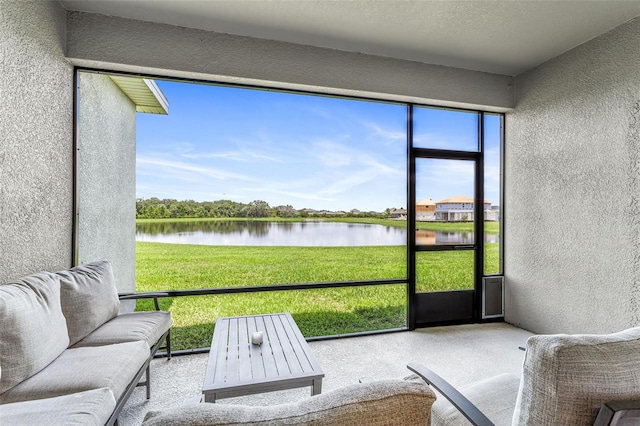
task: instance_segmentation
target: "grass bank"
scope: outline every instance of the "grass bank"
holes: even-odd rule
[[[439,231],[466,232],[473,232],[474,228],[474,222],[416,222],[416,228],[419,229]],[[359,223],[376,224],[406,228],[407,222],[404,220],[398,220],[371,218],[328,218],[323,220],[331,222]],[[495,235],[499,234],[499,222],[485,222],[484,225],[485,233]]]
[[[330,222],[376,224],[387,226],[406,228],[407,222],[403,220],[397,220],[373,218],[343,217],[315,218],[287,218],[270,217],[266,218],[185,218],[163,219],[137,219],[136,223],[158,223],[170,221],[173,222],[197,222],[220,221],[252,221],[275,222],[300,222],[312,220],[318,220]],[[473,232],[474,226],[473,222],[416,222],[416,229],[423,229],[441,231],[464,232]],[[485,222],[485,233],[499,235],[499,222]]]
[[[222,217],[220,218],[165,218],[143,219],[136,219],[136,223],[148,223],[171,222],[197,222],[220,221],[255,221],[278,222],[301,222],[306,219],[300,218],[285,218],[275,217],[253,218],[232,218]]]

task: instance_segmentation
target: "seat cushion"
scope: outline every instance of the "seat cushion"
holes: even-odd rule
[[[129,383],[133,381],[136,374],[149,358],[149,348],[145,341],[139,341],[103,346],[67,349],[53,362],[42,371],[19,384],[0,396],[0,403],[5,403],[48,398],[95,389],[104,388],[110,389],[116,399],[120,398]]]
[[[592,425],[601,406],[608,401],[640,398],[640,327],[605,335],[549,335],[533,336],[528,339],[522,380],[512,424],[542,426],[546,425],[563,426]]]
[[[343,388],[307,398],[295,403],[269,406],[248,406],[204,403],[184,406],[174,409],[157,412],[149,412],[146,416],[143,425],[147,426],[174,425],[263,425],[283,424],[292,425],[321,425],[325,426],[362,425],[374,426],[391,425],[422,425],[429,424],[431,406],[436,397],[427,384],[394,380],[351,385]]]
[[[163,311],[155,311],[153,312],[136,312],[123,314],[119,315],[102,325],[79,342],[74,347],[95,346],[143,340],[151,347],[156,344],[165,332],[170,329],[172,322],[171,313]]]
[[[0,405],[0,425],[89,425],[103,426],[107,421],[117,405],[112,393],[107,387],[83,392],[51,398],[20,402]]]
[[[510,426],[520,382],[520,377],[513,374],[503,374],[466,386],[457,389],[497,426]],[[432,408],[432,426],[468,426],[472,424],[443,396],[439,396]]]
[[[69,344],[66,322],[61,310],[60,301],[60,285],[58,277],[53,274],[44,272],[29,276],[8,284],[0,285],[0,362],[2,366],[2,373],[0,379],[0,393],[4,392],[43,369],[61,354]]]
[[[97,261],[78,266],[64,271],[55,273],[60,277],[62,310],[66,319],[70,343],[72,345],[79,341],[103,324],[117,315],[119,311],[119,301],[111,264],[107,261]]]

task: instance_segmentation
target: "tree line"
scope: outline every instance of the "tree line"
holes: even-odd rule
[[[271,207],[267,202],[260,200],[255,200],[247,204],[228,200],[209,201],[199,202],[192,200],[161,199],[155,197],[147,199],[136,199],[136,218],[145,219],[172,218],[253,218],[278,217],[282,218],[323,216],[332,215],[361,216],[367,217],[372,216],[381,216],[373,212],[363,213],[353,210],[349,212],[317,212],[307,209],[298,210],[289,205],[282,205]]]
[[[149,199],[138,199],[136,202],[136,217],[153,219],[156,218],[222,218],[245,217],[269,217],[273,216],[284,217],[294,217],[297,212],[292,206],[284,206],[270,207],[267,202],[260,200],[256,200],[247,204],[236,202],[229,200],[224,200],[199,202],[192,200],[179,201],[175,199],[159,199],[154,197]]]

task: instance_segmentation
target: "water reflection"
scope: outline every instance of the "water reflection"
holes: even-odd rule
[[[474,232],[468,232],[438,231],[430,230],[416,230],[416,243],[419,245],[434,245],[457,244],[474,244]],[[484,243],[497,243],[499,240],[499,235],[485,234],[484,239]]]
[[[406,245],[406,228],[369,224],[312,221],[296,222],[239,221],[218,220],[212,221],[174,222],[170,221],[143,223],[136,223],[136,241],[184,244],[245,246],[373,246]],[[473,244],[473,232],[462,232],[423,230],[416,230],[416,243],[422,245],[445,244]],[[499,237],[495,235],[485,235],[485,243],[497,242]]]
[[[250,221],[235,221],[222,220],[218,221],[194,221],[190,222],[180,221],[176,222],[168,221],[144,223],[136,223],[136,230],[137,234],[143,234],[151,236],[166,234],[188,234],[200,232],[222,234],[229,234],[247,232],[250,234],[259,236],[268,234],[268,230],[271,224],[276,222]],[[279,226],[280,231],[283,232],[293,229],[294,222],[277,222]]]
[[[367,224],[308,221],[302,222],[235,221],[204,221],[200,222],[166,222],[138,223],[136,227],[136,241],[142,241],[182,244],[248,246],[365,246],[402,245],[406,244],[406,230],[401,228]]]

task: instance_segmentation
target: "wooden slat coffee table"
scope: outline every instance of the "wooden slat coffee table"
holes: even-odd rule
[[[311,395],[320,394],[324,373],[315,359],[305,339],[289,313],[219,318],[216,323],[202,391],[205,402],[214,402],[218,399],[286,389],[311,386]],[[263,331],[264,339],[261,345],[251,344],[251,334],[256,331]]]

